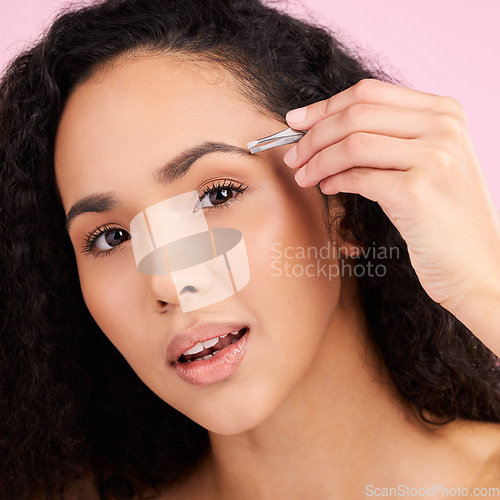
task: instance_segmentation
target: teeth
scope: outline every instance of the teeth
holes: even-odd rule
[[[221,335],[220,338],[224,338],[228,335],[230,334],[233,335],[237,335],[239,333],[239,329],[238,331],[228,333],[228,334]]]
[[[188,350],[183,353],[183,355],[189,355],[196,354],[200,352],[204,349],[204,347],[202,343],[197,343],[195,346]]]
[[[215,345],[219,340],[219,338],[217,336],[216,338],[208,340],[208,341],[201,342],[205,348],[209,348]]]
[[[206,360],[211,358],[213,357],[212,354],[210,354],[206,356],[201,358],[202,360]]]
[[[194,346],[190,349],[184,352],[183,351],[183,355],[191,355],[196,354],[202,351],[206,348],[212,347],[218,343],[219,339],[225,338],[229,334],[233,335],[237,335],[240,330],[237,331],[231,332],[209,340],[201,342],[199,342]],[[208,359],[206,357],[198,359]],[[232,343],[236,340],[235,338]]]

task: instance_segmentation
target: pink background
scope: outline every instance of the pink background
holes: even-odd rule
[[[345,41],[358,47],[364,54],[377,58],[386,70],[418,90],[457,98],[464,107],[478,156],[497,207],[500,207],[500,164],[499,160],[500,100],[497,93],[500,85],[500,0],[420,0],[416,2],[397,0],[304,0],[300,3],[293,0],[288,2],[290,12],[304,14],[333,29]],[[66,0],[0,0],[0,68],[29,41],[34,40],[60,8],[71,3]]]

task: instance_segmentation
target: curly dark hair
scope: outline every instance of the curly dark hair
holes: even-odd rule
[[[242,91],[258,106],[282,120],[288,110],[325,99],[367,78],[394,81],[381,70],[358,57],[325,29],[306,24],[255,0],[109,0],[61,14],[40,42],[16,58],[7,69],[0,86],[0,416],[0,497],[22,500],[40,494],[45,498],[63,498],[66,487],[83,477],[92,477],[101,498],[129,498],[146,488],[174,481],[196,464],[209,447],[208,432],[158,398],[139,379],[93,321],[82,298],[73,250],[65,229],[65,217],[56,186],[53,165],[54,142],[60,116],[70,93],[99,67],[135,50],[182,54],[215,62],[235,75]],[[354,194],[338,194],[346,215],[334,222],[345,237],[369,246],[399,248],[399,257],[386,262],[385,278],[358,277],[360,297],[374,341],[396,388],[424,421],[439,424],[458,419],[500,422],[499,369],[496,357],[465,327],[424,292],[411,265],[405,243],[378,204]],[[377,265],[377,254],[369,253],[356,263],[366,266]]]

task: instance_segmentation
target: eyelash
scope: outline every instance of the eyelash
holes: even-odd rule
[[[82,253],[86,254],[90,254],[96,257],[104,257],[123,247],[122,243],[113,248],[106,250],[96,250],[95,245],[98,238],[107,233],[113,231],[126,231],[122,228],[117,226],[107,225],[102,226],[97,226],[91,231],[85,235],[84,244],[82,247]],[[203,207],[203,210],[207,211],[211,211],[215,209],[219,209],[228,208],[229,203],[237,199],[237,195],[245,191],[249,187],[242,184],[236,185],[235,181],[231,180],[223,180],[205,187],[202,194],[199,198],[200,202],[204,197],[224,189],[233,190],[237,193],[226,202],[210,207]]]
[[[227,201],[218,205],[210,207],[204,207],[204,211],[211,211],[215,209],[220,209],[227,208],[230,203],[236,200],[238,195],[244,192],[248,187],[243,185],[242,183],[236,186],[236,182],[232,180],[226,180],[220,181],[216,181],[217,185],[215,182],[211,185],[206,186],[202,194],[199,198],[200,203],[204,197],[217,192],[224,189],[237,191],[235,195]]]
[[[91,254],[95,257],[104,257],[108,255],[118,249],[122,248],[122,245],[106,250],[96,250],[95,245],[98,238],[103,235],[109,232],[114,231],[127,231],[120,227],[108,225],[102,226],[97,226],[91,231],[85,235],[84,240],[84,244],[82,248],[82,253],[87,254]]]

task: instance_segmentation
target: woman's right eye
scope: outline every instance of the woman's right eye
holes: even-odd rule
[[[103,256],[107,255],[117,248],[123,243],[131,239],[130,233],[122,228],[105,226],[105,227],[98,228],[86,236],[85,244],[83,248],[83,253],[91,253],[97,256]]]

